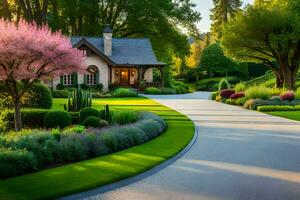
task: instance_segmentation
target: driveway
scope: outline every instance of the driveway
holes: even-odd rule
[[[265,114],[207,100],[209,93],[195,93],[186,95],[160,96],[150,96],[154,99],[163,104],[189,116],[199,128],[199,136],[195,144],[185,155],[175,162],[157,173],[147,178],[116,190],[88,198],[88,199],[119,200],[240,200],[300,200],[300,123],[286,119],[270,116]]]

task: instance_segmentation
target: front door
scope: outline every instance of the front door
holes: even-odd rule
[[[124,69],[123,71],[123,68],[120,72],[120,85],[123,86],[129,86],[129,80],[130,82],[129,77],[129,71],[128,69]]]

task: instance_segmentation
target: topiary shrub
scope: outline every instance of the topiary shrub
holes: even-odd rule
[[[136,97],[138,96],[137,92],[131,89],[125,88],[119,88],[115,90],[113,94],[114,97]]]
[[[61,129],[71,125],[72,123],[72,119],[69,113],[65,111],[52,111],[48,113],[47,113],[44,118],[44,123],[46,128],[57,128],[57,127],[61,128]]]
[[[88,117],[83,121],[82,125],[86,126],[84,127],[88,127],[99,128],[100,126],[100,119],[99,117],[91,116],[89,117]]]
[[[81,122],[82,122],[87,118],[92,116],[96,117],[100,117],[100,112],[97,110],[93,108],[85,108],[81,110],[80,113],[79,112]]]
[[[288,91],[286,92],[281,94],[280,96],[281,100],[286,101],[293,101],[295,99],[295,95],[293,91]]]
[[[161,89],[154,87],[147,87],[145,90],[145,94],[161,94],[162,93]]]
[[[235,93],[235,91],[231,89],[224,89],[226,90],[221,90],[220,95],[222,98],[228,99],[232,96],[231,95]]]
[[[219,93],[221,90],[229,89],[230,87],[230,85],[227,79],[226,78],[222,78],[224,79],[221,79],[220,83],[219,81],[218,89]]]
[[[52,107],[52,95],[51,91],[48,87],[43,84],[34,84],[31,88],[29,93],[34,94],[35,94],[35,98],[33,98],[30,102],[30,104],[25,107],[34,108],[38,108],[51,109]]]
[[[245,97],[245,96],[244,92],[237,92],[239,93],[235,93],[230,96],[230,99],[236,100],[237,99]]]

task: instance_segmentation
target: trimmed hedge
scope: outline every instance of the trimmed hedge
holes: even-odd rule
[[[89,117],[88,117],[83,121],[82,125],[84,125],[86,127],[99,128],[100,126],[100,119],[99,117],[91,116]]]
[[[161,94],[162,93],[161,89],[154,87],[147,87],[145,90],[145,94]]]
[[[118,151],[147,142],[160,135],[166,130],[167,126],[163,119],[158,116],[151,113],[140,113],[138,116],[138,121],[130,125],[120,126],[119,125],[102,129],[93,129],[87,132],[77,132],[72,129],[67,129],[63,132],[43,131],[35,130],[29,133],[24,134],[6,135],[0,135],[0,178],[7,178],[27,173],[57,164],[78,161],[99,156]]]
[[[295,105],[297,106],[258,106],[257,110],[263,112],[281,111],[300,111],[300,105]]]
[[[138,93],[132,89],[124,88],[120,88],[116,89],[113,93],[113,97],[137,97],[138,95]]]
[[[46,128],[55,128],[59,127],[60,128],[64,128],[71,125],[72,123],[72,119],[69,113],[65,111],[51,111],[46,114],[44,118],[44,123]]]
[[[252,110],[257,110],[257,107],[260,106],[284,106],[284,105],[288,106],[292,106],[299,105],[300,104],[300,100],[288,101],[283,101],[279,99],[271,100],[266,100],[254,99],[250,99],[245,102],[244,107],[245,108]]]
[[[97,109],[91,108],[87,107],[89,108],[85,108],[80,111],[80,114],[79,112],[81,122],[82,122],[87,118],[92,116],[96,117],[100,117],[100,113]]]

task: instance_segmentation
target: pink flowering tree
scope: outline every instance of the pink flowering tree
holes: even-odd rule
[[[14,22],[11,22],[0,19],[0,80],[4,83],[9,94],[13,100],[15,112],[15,127],[16,131],[22,130],[22,125],[20,101],[25,92],[38,80],[48,80],[61,75],[76,72],[82,73],[85,69],[83,65],[85,58],[80,51],[72,47],[70,40],[59,32],[52,33],[47,26],[39,27],[34,24],[28,23],[21,20],[17,26]]]

